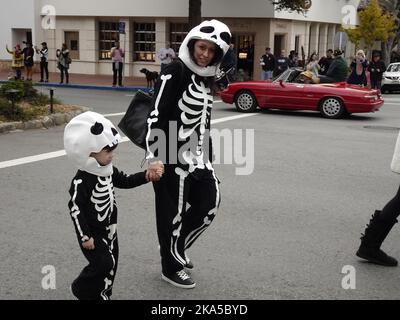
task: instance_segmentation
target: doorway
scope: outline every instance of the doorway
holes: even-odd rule
[[[253,78],[254,53],[254,34],[245,34],[243,35],[237,35],[233,37],[234,41],[232,41],[236,44],[237,52],[237,75],[240,80],[248,80]]]
[[[281,55],[281,51],[285,49],[285,35],[283,34],[275,34],[274,37],[274,53],[275,57],[279,57]]]

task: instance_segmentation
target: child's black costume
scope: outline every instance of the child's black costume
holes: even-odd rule
[[[153,103],[154,108],[148,120],[149,128],[147,138],[147,158],[150,162],[154,159],[161,159],[165,164],[165,173],[162,179],[154,185],[156,200],[157,229],[160,247],[162,270],[163,279],[179,287],[186,288],[193,288],[195,284],[182,269],[189,263],[185,252],[207,228],[215,217],[220,201],[220,195],[217,178],[210,160],[209,143],[209,133],[213,100],[213,94],[210,84],[217,72],[218,66],[229,47],[230,33],[226,25],[216,20],[203,22],[198,26],[191,30],[183,42],[179,54],[180,62],[175,62],[165,67],[156,85]],[[190,52],[196,41],[200,39],[210,41],[216,44],[217,50],[213,61],[210,66],[200,67],[194,62]],[[165,145],[157,135],[163,131],[166,136]],[[188,202],[190,209],[185,208]]]
[[[118,258],[117,215],[118,211],[115,200],[114,187],[126,189],[136,187],[146,183],[145,171],[128,176],[110,164],[106,166],[100,166],[94,158],[90,157],[91,152],[99,152],[106,146],[115,146],[120,140],[120,136],[111,122],[100,115],[92,112],[87,112],[74,118],[66,127],[64,137],[64,143],[67,154],[80,169],[73,179],[69,191],[71,198],[68,205],[81,249],[89,263],[71,285],[72,292],[78,299],[91,300],[107,300],[111,297],[113,284],[117,268]],[[94,250],[88,250],[82,247],[82,243],[87,242],[90,238],[94,239]]]

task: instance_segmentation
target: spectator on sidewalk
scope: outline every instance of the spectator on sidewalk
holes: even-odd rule
[[[275,58],[271,52],[271,50],[268,46],[265,50],[265,54],[260,58],[260,64],[262,68],[262,72],[261,77],[262,80],[267,80],[272,79],[274,70],[275,68]]]
[[[347,82],[350,84],[360,85],[363,86],[367,86],[367,81],[366,72],[368,65],[368,61],[363,50],[358,50],[355,58],[351,64],[350,66],[351,70],[351,73],[349,77]]]
[[[161,63],[161,72],[163,72],[164,68],[173,61],[176,57],[176,55],[173,49],[169,47],[171,46],[170,45],[167,41],[166,46],[166,47],[161,49],[159,52],[158,57],[160,59]]]
[[[326,75],[327,72],[333,60],[333,51],[332,49],[328,49],[325,56],[320,59],[318,63],[320,67],[319,74],[322,75]]]
[[[57,49],[56,53],[57,59],[57,66],[60,71],[60,84],[63,84],[64,80],[64,73],[66,80],[66,84],[69,84],[69,74],[68,72],[71,61],[71,59],[69,55],[69,51],[65,42],[62,46],[61,50]]]
[[[299,67],[299,57],[297,52],[294,51],[296,50],[291,50],[289,56],[289,67]]]
[[[24,59],[24,63],[26,70],[26,80],[28,81],[32,81],[33,70],[34,60],[34,50],[31,43],[27,42],[24,42],[26,46],[23,50]]]
[[[113,73],[113,87],[115,87],[117,83],[117,75],[118,77],[118,84],[121,88],[123,85],[122,86],[123,69],[123,65],[125,53],[124,52],[120,47],[120,43],[119,42],[115,42],[115,46],[111,50],[112,65]]]
[[[9,50],[8,45],[6,45],[6,49],[8,53],[12,55],[12,62],[11,66],[12,68],[15,72],[15,80],[20,80],[22,75],[22,70],[24,66],[24,60],[23,53],[21,49],[20,44],[17,44],[14,48],[14,50]]]
[[[374,53],[372,60],[369,65],[368,68],[369,73],[370,71],[371,88],[381,90],[381,86],[383,74],[386,70],[385,62],[381,60],[381,57],[379,53]]]
[[[290,64],[289,58],[285,56],[286,52],[285,50],[281,50],[281,55],[276,59],[276,63],[275,66],[276,66],[274,75],[277,76],[284,72],[285,71],[289,68]]]
[[[39,50],[35,45],[35,49],[36,53],[40,55],[40,65],[41,77],[40,82],[48,82],[49,78],[48,63],[48,50],[47,43],[45,42],[41,42],[42,48]],[[44,73],[46,77],[45,81],[44,79]]]

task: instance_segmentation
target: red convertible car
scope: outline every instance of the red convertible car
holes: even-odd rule
[[[376,111],[383,105],[384,101],[379,91],[345,83],[307,84],[303,82],[301,74],[303,70],[296,68],[291,68],[286,71],[271,81],[253,81],[230,83],[226,89],[220,93],[222,101],[229,104],[235,103],[237,110],[241,112],[254,112],[258,106],[263,109],[309,110],[319,111],[325,118],[339,118],[352,113],[363,113]]]

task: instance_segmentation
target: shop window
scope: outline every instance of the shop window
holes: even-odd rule
[[[144,61],[155,62],[155,49],[156,45],[155,32],[155,23],[134,23],[134,44],[133,61]]]
[[[111,48],[114,47],[115,43],[119,41],[119,22],[99,22],[99,60],[111,60]]]
[[[181,45],[189,30],[189,26],[188,23],[170,23],[170,46],[177,54],[179,51],[180,45]]]

